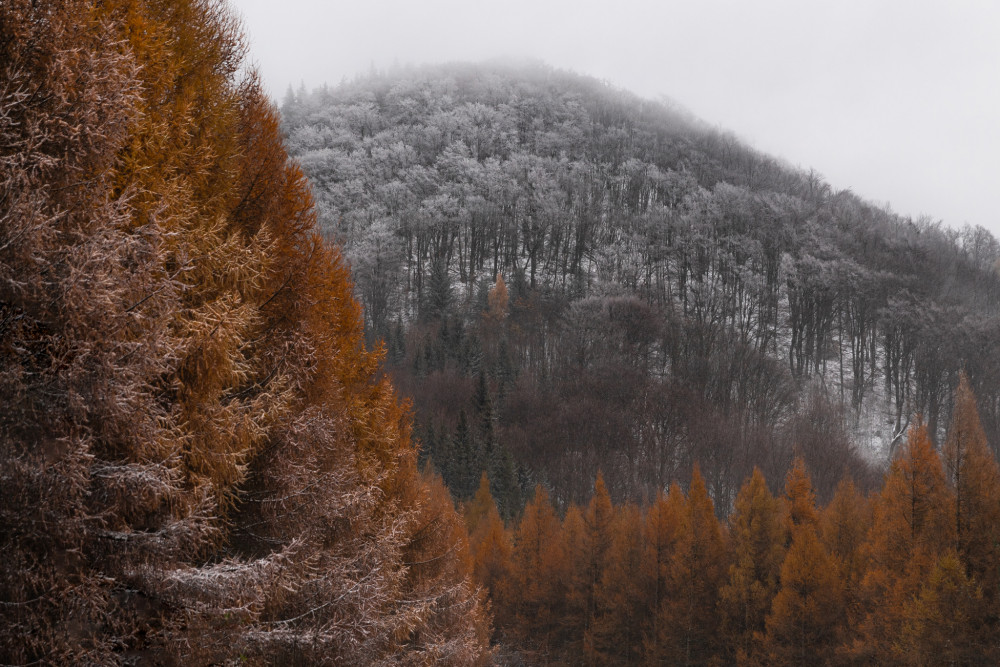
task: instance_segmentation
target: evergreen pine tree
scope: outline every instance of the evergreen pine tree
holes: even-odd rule
[[[469,427],[464,408],[460,413],[457,428],[451,440],[451,447],[450,467],[452,475],[450,487],[456,498],[463,499],[471,497],[480,474],[484,470],[476,441]]]

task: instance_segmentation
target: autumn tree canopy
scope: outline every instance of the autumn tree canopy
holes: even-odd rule
[[[704,477],[695,467],[687,494],[676,482],[646,505],[613,502],[602,477],[597,477],[590,502],[583,508],[570,502],[561,519],[541,487],[519,523],[513,522],[514,543],[506,543],[496,521],[480,520],[497,539],[487,551],[489,588],[504,592],[495,597],[497,633],[502,645],[530,661],[572,664],[784,665],[905,664],[993,664],[1000,656],[1000,623],[995,604],[996,559],[990,556],[991,524],[982,518],[995,509],[996,483],[990,481],[997,463],[977,439],[975,399],[963,382],[956,391],[956,412],[943,453],[932,447],[925,424],[912,425],[903,447],[888,470],[882,488],[866,499],[849,478],[842,479],[827,506],[817,506],[809,469],[802,458],[792,461],[785,477],[784,494],[776,498],[759,469],[741,487],[727,521],[720,520]],[[976,523],[978,531],[963,538],[959,526]],[[976,469],[955,465],[955,461],[976,460]],[[479,501],[486,482],[470,508],[492,507]],[[509,571],[507,586],[496,574]]]
[[[387,381],[376,376],[381,354],[365,349],[361,316],[341,254],[315,232],[315,209],[306,179],[285,154],[276,111],[243,65],[244,37],[226,5],[211,0],[15,1],[0,5],[0,393],[5,409],[0,419],[0,542],[6,564],[0,573],[0,661],[7,663],[108,664],[123,662],[250,663],[482,662],[488,658],[488,624],[471,572],[465,529],[439,479],[418,473],[406,414]]]

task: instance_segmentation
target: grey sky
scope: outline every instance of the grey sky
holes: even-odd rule
[[[823,174],[836,189],[846,188],[905,215],[927,215],[953,226],[981,224],[1000,237],[1000,3],[993,0],[883,0],[820,2],[801,0],[687,0],[582,2],[578,0],[282,0],[234,0],[251,40],[251,52],[273,96],[280,98],[289,84],[310,88],[396,63],[416,64],[510,56],[527,57],[600,78],[649,98],[670,97],[706,121],[732,131],[760,149]]]

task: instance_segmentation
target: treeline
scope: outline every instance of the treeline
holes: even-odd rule
[[[4,0],[0,10],[0,419],[0,664],[480,664],[490,661],[489,616],[471,575],[466,529],[439,477],[418,471],[408,416],[378,368],[382,356],[364,346],[362,317],[342,255],[318,235],[309,184],[283,148],[277,112],[243,64],[244,40],[233,14],[215,0]]]
[[[939,442],[951,411],[951,391],[963,366],[980,400],[983,422],[992,442],[1000,441],[1000,327],[998,323],[1000,244],[982,227],[955,231],[927,222],[906,220],[832,188],[814,174],[793,169],[660,104],[647,102],[582,77],[543,68],[457,65],[389,72],[310,92],[289,93],[281,111],[289,148],[315,185],[322,229],[345,244],[370,339],[387,341],[393,377],[413,399],[422,440],[455,439],[462,411],[472,423],[473,397],[484,375],[493,397],[498,441],[533,480],[549,482],[561,501],[583,499],[598,467],[614,492],[641,496],[689,474],[693,459],[701,461],[712,496],[729,507],[742,480],[757,465],[772,479],[785,473],[794,440],[823,440],[808,429],[820,410],[827,440],[846,441],[835,459],[865,475],[850,446],[887,458],[900,444],[915,413],[925,414],[932,440]],[[510,305],[502,326],[483,323],[487,295],[499,277],[506,281]],[[469,469],[461,486],[468,493],[478,470]]]
[[[988,665],[1000,660],[1000,469],[986,442],[967,380],[957,390],[955,411],[942,452],[935,451],[924,423],[912,426],[879,491],[866,498],[849,479],[841,482],[829,503],[818,507],[806,465],[799,458],[788,472],[782,493],[773,495],[760,471],[755,469],[741,487],[727,521],[720,524],[703,479],[696,467],[686,494],[676,482],[646,505],[613,504],[602,476],[597,477],[592,498],[586,506],[570,505],[560,517],[543,487],[538,487],[520,519],[504,527],[491,496],[486,475],[465,512],[472,537],[475,572],[489,591],[496,617],[496,634],[511,663],[545,664],[800,665]]]

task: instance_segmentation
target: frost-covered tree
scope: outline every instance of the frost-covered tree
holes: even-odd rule
[[[6,565],[0,572],[0,662],[59,664],[172,663],[476,663],[489,659],[487,619],[471,577],[464,528],[439,480],[418,473],[406,415],[387,381],[378,377],[379,355],[364,349],[362,321],[343,259],[318,236],[310,188],[283,148],[277,113],[252,75],[240,76],[244,46],[238,23],[223,4],[208,0],[16,1],[0,5],[0,397],[6,409],[0,419],[0,544]]]

